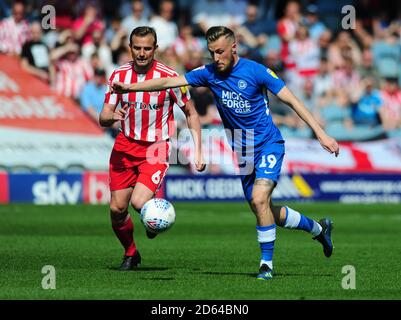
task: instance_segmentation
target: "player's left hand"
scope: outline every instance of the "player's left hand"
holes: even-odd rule
[[[121,94],[129,92],[129,85],[121,82],[114,82],[110,84],[110,93],[113,94]]]
[[[196,154],[195,157],[195,166],[197,171],[200,172],[204,171],[206,168],[206,162],[203,157],[202,154]]]
[[[317,138],[324,149],[331,153],[334,153],[336,157],[339,155],[339,146],[336,140],[326,134],[325,134]]]

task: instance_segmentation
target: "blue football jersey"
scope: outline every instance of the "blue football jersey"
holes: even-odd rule
[[[244,58],[240,58],[229,74],[224,75],[217,72],[213,64],[206,65],[193,70],[184,75],[189,85],[196,87],[201,86],[209,87],[214,96],[217,107],[225,128],[231,131],[233,139],[228,139],[233,147],[240,147],[238,144],[238,131],[241,132],[241,147],[245,149],[245,138],[252,137],[254,151],[260,150],[266,144],[284,140],[283,139],[280,132],[273,122],[270,114],[267,90],[271,91],[273,94],[277,94],[286,84],[270,69],[254,61]]]

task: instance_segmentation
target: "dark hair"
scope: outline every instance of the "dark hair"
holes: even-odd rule
[[[17,0],[13,2],[12,6],[17,5],[23,5],[25,8],[26,4],[25,1],[21,0]]]
[[[99,76],[104,76],[106,75],[105,70],[100,68],[96,68],[94,71],[94,75]]]
[[[155,30],[151,27],[145,26],[141,26],[136,28],[131,32],[130,37],[130,46],[132,43],[132,38],[133,36],[144,37],[150,34],[154,37],[154,45],[156,48],[157,42],[157,36]]]
[[[205,37],[208,43],[213,42],[217,40],[221,37],[223,36],[233,41],[234,42],[235,41],[235,37],[234,32],[230,29],[224,26],[213,26],[207,30],[206,35]]]

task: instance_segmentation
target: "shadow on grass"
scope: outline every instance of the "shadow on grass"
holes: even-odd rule
[[[333,277],[333,274],[328,274],[310,273],[283,273],[277,272],[279,273],[274,273],[274,276],[279,277],[295,276],[299,276],[306,277],[304,276],[317,277]]]
[[[139,272],[156,271],[165,271],[170,269],[166,267],[138,267],[140,268],[135,268],[126,272]],[[114,271],[118,271],[119,266],[115,267],[108,267],[108,269]],[[125,271],[121,271],[119,272],[123,272]]]
[[[283,273],[277,272],[279,273],[273,273],[274,277],[280,277],[297,276],[302,277],[306,276],[317,277],[331,277],[334,275],[330,274],[323,274],[303,273]],[[256,277],[258,273],[248,273],[242,272],[244,273],[238,272],[211,272],[201,272],[202,274],[211,275],[225,275],[230,276],[237,275],[251,277]]]
[[[201,272],[202,274],[209,275],[225,275],[229,276],[236,275],[252,277],[256,277],[257,274],[255,273],[246,273],[236,272],[238,273],[232,272]]]

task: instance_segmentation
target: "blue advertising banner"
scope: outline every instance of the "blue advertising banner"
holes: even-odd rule
[[[74,204],[82,202],[82,192],[83,188],[82,183],[82,174],[28,174],[9,174],[9,181],[10,203],[17,202],[41,204]]]
[[[397,203],[401,202],[401,175],[384,174],[294,174],[292,175],[282,175],[273,193],[273,200],[310,201],[336,201],[346,203],[365,203],[384,202]],[[187,176],[167,176],[165,180],[165,195],[168,200],[175,201],[245,201],[239,176],[210,176],[206,175],[196,176]]]
[[[281,201],[330,201],[346,203],[401,203],[401,175],[387,174],[283,174],[280,179],[273,193],[273,199]],[[109,200],[108,177],[107,173],[86,173],[80,174],[2,174],[0,193],[0,203],[70,204],[83,203],[102,203],[107,204]],[[164,197],[172,202],[179,201],[245,201],[240,178],[239,176],[220,175],[167,175],[163,183]]]
[[[397,203],[401,202],[401,175],[387,174],[356,174],[334,175],[322,174],[318,175],[312,174],[304,174],[299,178],[304,180],[306,187],[311,190],[310,199],[322,201],[336,201],[344,203],[373,203],[377,202],[386,203]]]
[[[167,175],[165,179],[165,198],[171,201],[242,201],[245,199],[243,193],[240,177],[238,176],[219,176],[199,175],[195,176],[183,175],[173,175],[169,176]]]

